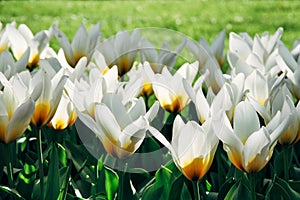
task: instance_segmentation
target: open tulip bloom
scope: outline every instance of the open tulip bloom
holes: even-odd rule
[[[18,61],[21,58],[28,48],[30,49],[30,54],[28,62],[28,67],[31,68],[38,66],[41,57],[43,58],[47,57],[47,52],[50,51],[49,48],[51,49],[48,45],[50,39],[51,33],[48,31],[44,31],[46,30],[41,31],[35,35],[34,36],[32,32],[31,31],[25,24],[21,24],[18,28],[18,29],[13,25],[9,24],[5,27],[7,28],[7,33],[9,40],[11,44],[11,48],[14,56]]]
[[[170,112],[175,112],[173,113],[179,112],[188,104],[190,99],[186,91],[185,91],[182,79],[186,79],[187,83],[191,85],[196,75],[198,68],[198,62],[195,62],[191,64],[186,63],[178,69],[174,75],[170,73],[167,67],[164,67],[161,74],[155,74],[155,80],[151,83],[156,97],[160,103],[161,107]]]
[[[241,101],[236,107],[233,121],[233,128],[224,112],[215,113],[213,123],[214,130],[219,139],[223,142],[224,149],[227,153],[229,158],[235,167],[242,171],[249,173],[259,172],[269,161],[273,153],[273,151],[278,139],[288,126],[289,122],[289,116],[282,120],[281,115],[279,111],[266,126],[261,127],[259,118],[253,106],[248,102]]]
[[[188,121],[186,124],[178,114],[174,120],[173,131],[173,135],[172,139],[171,144],[166,139],[159,131],[152,127],[149,127],[149,130],[153,135],[157,139],[170,150],[173,160],[178,168],[186,178],[192,181],[198,181],[206,174],[210,167],[212,163],[219,141],[213,131],[211,118],[209,119],[201,126],[195,121]]]
[[[111,93],[106,93],[102,99],[102,103],[96,104],[94,112],[95,117],[94,119],[87,114],[78,112],[79,119],[88,127],[92,130],[101,141],[106,151],[112,156],[121,159],[125,159],[134,153],[142,143],[145,137],[147,128],[157,113],[159,108],[158,103],[155,103],[147,113],[143,98],[133,99],[125,105],[122,104],[122,100],[119,95]]]
[[[31,116],[34,110],[35,103],[29,95],[25,98],[18,97],[18,95],[23,94],[23,91],[25,88],[18,87],[7,80],[5,76],[0,72],[0,80],[4,88],[0,93],[0,140],[5,143],[9,143],[15,140],[22,135],[29,125]]]
[[[61,45],[62,49],[59,52],[59,57],[66,60],[71,67],[75,67],[78,61],[83,57],[87,57],[88,62],[89,62],[95,50],[96,46],[98,43],[101,34],[100,29],[102,24],[98,23],[97,24],[93,26],[90,32],[88,33],[84,25],[81,25],[78,29],[74,36],[71,45],[70,43],[67,36],[61,31],[58,29],[56,25],[53,25],[54,32],[56,37]]]

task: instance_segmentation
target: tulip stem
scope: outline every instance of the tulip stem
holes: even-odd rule
[[[38,155],[39,169],[40,185],[40,198],[43,199],[44,199],[44,173],[43,166],[44,168],[43,162],[43,158],[42,143],[41,139],[42,135],[42,131],[40,127],[38,128],[37,129],[37,143]]]
[[[200,197],[199,188],[198,181],[192,181],[193,186],[194,198],[196,200],[200,200],[201,198]]]
[[[284,153],[283,151],[284,167],[284,179],[287,180],[289,179],[289,174],[290,158],[290,153],[291,153],[290,151],[291,145],[289,146],[284,146],[283,149]]]
[[[256,173],[250,173],[249,172],[248,177],[250,188],[252,199],[252,200],[256,200],[256,194],[255,190],[256,186],[256,180],[257,176],[256,178]]]
[[[124,193],[123,189],[124,191],[124,185],[125,177],[127,169],[127,164],[126,162],[124,169],[124,171],[120,170],[118,174],[119,178],[118,194],[117,196],[118,198],[116,199],[120,200],[123,200],[124,199],[123,197]]]
[[[12,162],[11,160],[13,156],[12,155],[12,149],[11,149],[13,145],[13,143],[8,143],[10,144],[6,144],[5,146],[7,153],[8,158],[7,159],[7,165],[6,163],[7,170],[8,184],[10,188],[14,188],[13,173],[13,169]]]

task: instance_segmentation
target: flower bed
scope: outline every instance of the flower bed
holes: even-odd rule
[[[132,32],[120,31],[115,35],[101,40],[101,23],[96,24],[89,31],[81,24],[71,42],[56,24],[34,35],[26,25],[13,22],[0,27],[0,62],[1,102],[0,137],[3,156],[1,161],[0,196],[4,198],[29,199],[73,199],[77,198],[116,199],[232,199],[236,198],[257,199],[300,199],[299,147],[300,131],[300,43],[297,39],[290,51],[281,40],[283,29],[279,28],[274,34],[264,33],[253,38],[246,33],[229,33],[229,52],[224,51],[225,31],[220,32],[210,46],[202,37],[199,42],[190,39],[181,33],[166,29],[154,28],[136,29]],[[57,52],[49,45],[51,40],[57,40],[61,47]],[[154,46],[153,39],[157,42],[162,46]]]

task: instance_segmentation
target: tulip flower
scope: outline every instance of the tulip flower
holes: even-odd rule
[[[7,80],[1,71],[0,73],[0,79],[1,83],[4,87],[3,91],[0,92],[0,108],[1,112],[0,121],[0,140],[5,143],[9,143],[15,140],[21,136],[27,128],[30,122],[31,116],[34,110],[35,102],[31,99],[29,94],[25,99],[17,96],[21,94],[25,88],[17,87]],[[13,80],[16,77],[12,77]]]
[[[278,48],[283,30],[282,28],[279,28],[274,35],[270,35],[266,32],[260,37],[256,35],[253,41],[247,33],[239,34],[234,33],[230,33],[229,40],[229,51],[227,55],[227,58],[231,68],[236,73],[243,73],[247,76],[253,72],[253,70],[259,70],[263,74],[268,74],[272,77],[276,76],[280,70],[276,63],[276,57],[278,53]]]
[[[10,45],[6,29],[6,26],[3,30],[2,28],[2,24],[0,21],[0,55],[2,51],[5,50],[9,50]],[[12,26],[15,26],[15,22],[13,22],[9,24]]]
[[[169,45],[167,43],[163,43],[159,50],[159,54],[156,49],[147,39],[143,38],[141,41],[139,55],[141,64],[147,61],[150,65],[154,73],[161,73],[162,70],[164,66],[170,67],[169,68],[169,69],[173,68],[179,53],[184,48],[186,41],[187,40],[183,40],[183,42],[173,51],[171,50]]]
[[[283,72],[286,72],[289,82],[289,88],[293,94],[297,99],[300,99],[300,63],[296,61],[292,55],[284,45],[281,45],[279,48],[279,54],[276,59],[277,62]]]
[[[46,124],[51,120],[54,115],[60,101],[63,92],[65,81],[66,83],[67,77],[65,76],[58,76],[59,74],[58,75],[51,78],[49,74],[44,70],[40,69],[38,73],[34,76],[37,76],[42,80],[41,85],[42,89],[41,93],[36,102],[35,109],[31,119],[31,123],[35,126],[37,127],[41,127]],[[43,63],[40,64],[43,65]]]
[[[99,44],[99,48],[98,49],[104,56],[106,62],[109,68],[110,68],[115,65],[119,66],[118,67],[118,73],[121,77],[123,75],[131,69],[135,59],[137,53],[139,41],[140,41],[140,34],[137,28],[132,32],[131,36],[127,31],[119,31],[116,35],[104,40],[103,42]]]
[[[88,68],[92,69],[96,69],[100,72],[96,73],[94,74],[96,75],[100,74],[99,73],[103,75],[110,69],[107,65],[105,61],[105,59],[103,55],[98,51],[100,50],[95,49],[95,51],[92,57],[91,61],[88,66]]]
[[[254,70],[245,80],[245,90],[249,90],[249,93],[262,105],[266,104],[265,103],[265,102],[269,96],[269,87],[267,77],[264,76],[260,71],[256,70]]]
[[[198,65],[200,73],[204,74],[206,71],[210,71],[208,75],[205,79],[205,83],[207,87],[207,88],[211,87],[214,93],[217,94],[225,82],[225,78],[223,75],[217,60],[210,52],[209,50],[205,49],[205,47],[200,44],[196,42],[191,41],[187,41],[187,46],[193,54],[197,61],[198,61],[199,65]]]
[[[4,50],[0,55],[0,71],[5,75],[7,79],[10,79],[13,75],[26,69],[27,64],[28,62],[30,51],[28,48],[26,51],[18,61],[15,61],[12,55],[8,51]]]
[[[149,124],[158,112],[158,103],[154,103],[147,113],[143,98],[130,101],[130,103],[125,105],[122,104],[122,99],[119,95],[106,93],[102,99],[102,103],[96,104],[94,112],[94,120],[90,115],[83,113],[78,113],[79,119],[88,127],[92,130],[101,141],[106,151],[112,156],[121,159],[125,159],[134,153],[139,147],[145,137],[146,131]]]
[[[100,103],[105,93],[116,93],[119,85],[118,78],[118,71],[117,66],[110,69],[102,76],[99,72],[97,76],[98,69],[93,69],[89,75],[89,79],[87,82],[83,79],[75,80],[75,84],[67,84],[67,90],[71,99],[78,111],[82,112],[87,113],[94,119],[94,111],[96,103]],[[91,73],[94,71],[96,73]]]
[[[225,57],[224,52],[225,42],[225,38],[226,34],[225,30],[222,30],[216,37],[213,42],[211,46],[208,44],[204,37],[200,37],[200,43],[210,54],[214,55],[214,56],[217,60],[220,67],[223,65]]]
[[[286,99],[282,107],[282,114],[281,118],[284,119],[291,115],[288,128],[284,131],[284,133],[280,136],[279,140],[278,140],[280,144],[287,145],[293,144],[299,141],[300,137],[300,105],[299,101],[298,104],[295,108],[295,106],[291,98],[292,97],[286,96]]]
[[[207,172],[212,164],[213,160],[219,141],[214,132],[212,126],[213,126],[211,118],[206,121],[201,126],[194,121],[188,121],[186,124],[178,114],[174,120],[173,127],[173,135],[171,145],[168,141],[158,130],[153,127],[149,126],[149,130],[151,134],[165,146],[170,150],[173,160],[177,167],[187,179],[193,182],[194,196],[195,199],[200,199],[199,189],[198,182]]]
[[[48,55],[43,55],[43,52],[47,52],[50,47],[48,45],[50,39],[51,33],[48,31],[41,31],[34,35],[33,34],[29,28],[24,24],[19,25],[18,29],[17,30],[15,26],[9,24],[5,27],[7,28],[7,33],[9,41],[11,45],[11,49],[15,58],[18,60],[21,58],[28,48],[30,49],[30,53],[29,60],[27,66],[30,68],[32,68],[38,65],[39,65],[40,57],[44,58]]]
[[[189,121],[185,123],[178,114],[174,120],[173,129],[173,135],[171,144],[174,149],[174,154],[172,154],[173,159],[179,169],[185,176],[187,178],[192,181],[197,181],[201,179],[206,173],[209,169],[212,163],[214,156],[216,150],[218,145],[218,139],[214,133],[212,127],[211,120],[208,120],[201,126],[194,121]]]
[[[191,64],[186,63],[179,68],[173,76],[166,67],[164,67],[161,74],[155,74],[155,80],[151,83],[156,97],[160,103],[161,107],[170,112],[174,113],[179,112],[188,104],[190,99],[187,93],[184,88],[183,84],[182,79],[186,79],[187,83],[191,85],[196,75],[198,67],[197,68],[198,62],[195,62]]]
[[[99,41],[101,33],[100,30],[101,26],[99,22],[97,24],[93,26],[90,32],[88,33],[84,25],[81,25],[78,29],[74,36],[71,45],[70,43],[67,36],[61,31],[58,29],[56,25],[53,25],[54,33],[62,48],[62,49],[59,50],[59,56],[60,60],[66,60],[68,64],[72,67],[75,67],[78,62],[82,57],[86,57],[88,62],[89,62],[92,56]]]
[[[55,130],[62,130],[74,124],[77,118],[76,110],[73,104],[70,100],[70,99],[65,92],[63,92],[62,97],[59,103],[55,113],[51,120],[48,124],[48,126]]]
[[[297,63],[300,63],[300,55],[299,57],[300,53],[300,40],[298,39],[296,39],[293,44],[293,49],[292,47],[291,53],[295,59]]]
[[[280,110],[267,125],[261,127],[259,118],[253,106],[248,102],[241,101],[236,107],[233,121],[233,128],[225,113],[221,111],[214,115],[213,123],[214,131],[219,139],[223,142],[225,151],[226,151],[230,160],[237,169],[249,173],[253,173],[258,172],[265,167],[271,158],[273,151],[278,139],[284,132],[288,126],[289,116],[282,121]]]
[[[142,77],[144,83],[143,84],[141,94],[147,96],[151,96],[149,95],[153,94],[152,81],[156,80],[155,79],[155,75],[154,72],[151,67],[149,61],[148,63],[147,61],[142,64],[140,63],[137,67],[133,69],[128,72],[128,77],[129,75],[130,80],[135,79]]]

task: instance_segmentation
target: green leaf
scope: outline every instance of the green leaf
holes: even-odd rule
[[[83,145],[77,145],[68,141],[65,141],[65,145],[68,158],[71,159],[78,173],[78,174],[82,179],[91,183],[95,183],[96,181],[95,173],[94,172],[87,164],[89,161],[89,159],[94,159],[94,161],[96,160],[95,158],[91,157],[91,156],[87,151]]]
[[[175,177],[172,172],[172,171],[167,168],[163,166],[156,172],[155,177],[155,183],[149,186],[145,191],[142,197],[142,199],[164,199],[162,200],[168,199],[169,194],[171,187],[172,184],[175,179]]]
[[[137,191],[138,192],[144,188],[152,178],[149,173],[149,172],[144,169],[140,168],[133,168],[131,169],[130,170],[131,176],[131,180],[133,185]]]
[[[58,157],[61,164],[65,167],[67,166],[67,156],[65,148],[60,144],[58,144],[58,150],[57,148],[58,152],[57,150],[58,154]]]
[[[233,178],[228,178],[225,182],[221,187],[219,192],[218,197],[219,200],[223,200],[229,191],[233,186],[236,182]]]
[[[248,199],[251,200],[251,193],[247,187],[242,181],[238,181],[233,185],[225,197],[224,200],[237,200],[241,199],[248,200]]]
[[[4,186],[0,186],[0,191],[1,199],[4,198],[2,199],[6,199],[4,196],[5,194],[9,196],[7,198],[10,199],[9,197],[13,197],[13,199],[19,199],[23,200],[24,199],[17,191],[10,188]]]
[[[64,180],[63,181],[60,185],[61,188],[58,199],[66,199],[67,193],[69,182],[70,177],[71,173],[71,169],[72,167],[71,163],[70,163],[66,170],[62,175],[60,179],[60,180]]]
[[[118,175],[112,170],[104,166],[105,180],[105,189],[107,196],[108,200],[110,200],[114,199],[116,192],[118,188],[119,182]]]
[[[181,200],[192,200],[192,198],[185,183],[183,183],[182,191],[180,197]]]
[[[280,199],[280,197],[286,200],[291,199],[289,200],[300,199],[300,193],[295,191],[286,181],[276,176],[274,181],[273,186],[269,191],[266,196],[266,199],[272,199],[277,198],[275,199]]]
[[[175,200],[179,199],[180,196],[181,198],[182,189],[185,179],[186,178],[182,175],[178,177],[173,183],[171,187],[169,196],[169,200]]]
[[[57,150],[57,146],[54,142],[52,145],[52,148],[50,154],[50,161],[47,179],[47,192],[46,199],[57,199],[60,190],[59,177],[60,177],[59,172],[59,162]]]
[[[300,192],[300,181],[289,181],[288,183],[290,187],[294,190],[298,192]]]

